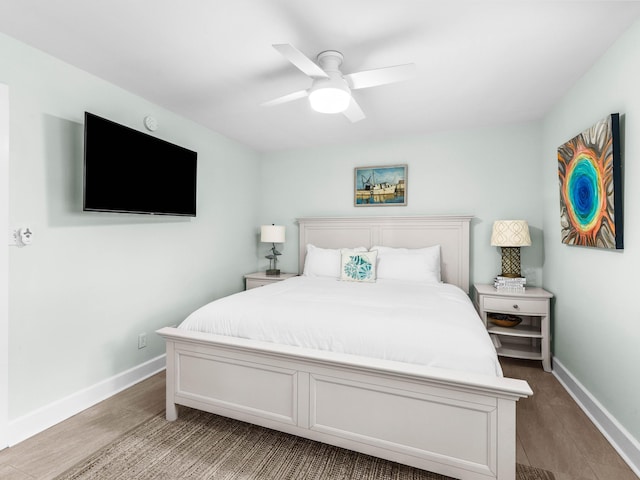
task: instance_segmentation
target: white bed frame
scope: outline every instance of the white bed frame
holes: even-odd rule
[[[184,405],[465,480],[491,479],[515,480],[516,401],[533,393],[525,381],[474,374],[215,335],[164,328],[157,332],[167,340],[166,418],[174,421],[178,415],[177,405]],[[413,248],[440,244],[443,280],[469,290],[469,216],[423,217],[299,218],[299,271],[303,269],[305,244],[328,248],[382,245]]]

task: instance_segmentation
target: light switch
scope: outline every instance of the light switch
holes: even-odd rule
[[[32,244],[33,240],[33,232],[31,228],[27,227],[20,228],[13,228],[9,230],[9,246],[16,246],[21,247],[26,246]]]

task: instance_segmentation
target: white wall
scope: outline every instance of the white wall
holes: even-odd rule
[[[253,151],[110,84],[10,38],[0,34],[0,81],[10,86],[10,225],[29,225],[34,233],[33,246],[10,249],[9,267],[10,281],[9,417],[13,420],[163,354],[165,345],[154,332],[157,328],[179,322],[186,314],[207,301],[243,289],[242,275],[256,268],[255,252],[256,208],[260,186],[258,179],[258,155]],[[198,216],[194,218],[160,217],[82,212],[83,111],[87,110],[142,131],[144,115],[154,114],[160,126],[155,135],[198,152]],[[148,333],[148,347],[138,350],[137,337],[140,332]],[[235,179],[242,178],[246,188],[239,191]]]
[[[282,271],[297,271],[297,252],[298,244],[296,218],[304,216],[320,216],[473,214],[475,218],[472,223],[471,281],[478,283],[490,283],[500,269],[500,250],[489,245],[493,220],[515,218],[528,220],[531,229],[532,246],[522,248],[522,266],[531,284],[540,284],[542,280],[543,249],[542,244],[542,205],[540,200],[541,172],[539,167],[541,131],[537,123],[521,125],[408,137],[356,145],[291,151],[267,154],[261,164],[263,189],[260,217],[262,223],[279,223],[287,225],[287,239],[280,262]],[[353,207],[354,167],[358,166],[408,164],[408,206]],[[261,266],[266,266],[268,261],[263,258],[267,247],[261,246]],[[335,121],[344,121],[347,129],[350,124],[338,116]]]
[[[8,340],[9,320],[8,299],[9,283],[8,264],[8,248],[6,244],[0,245],[0,450],[8,443],[8,354],[9,344]],[[9,209],[8,205],[9,167],[9,95],[7,86],[0,83],[0,231],[8,232]]]
[[[636,22],[571,90],[545,119],[543,127],[543,161],[542,166],[544,218],[545,259],[544,268],[545,286],[556,295],[554,314],[554,356],[636,440],[640,440],[640,304],[637,299],[640,261],[640,224],[637,220],[640,210],[640,77],[640,22]],[[624,251],[617,251],[567,246],[560,243],[559,196],[557,169],[557,147],[610,113],[621,113],[624,190]]]

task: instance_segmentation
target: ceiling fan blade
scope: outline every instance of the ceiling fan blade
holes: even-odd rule
[[[329,78],[326,72],[296,48],[289,44],[274,44],[273,47],[277,50],[288,60],[295,66],[308,76],[314,78]]]
[[[353,97],[352,97],[348,107],[342,114],[353,123],[355,123],[366,118],[364,113]]]
[[[301,91],[297,91],[269,101],[262,103],[261,106],[273,106],[278,105],[309,96],[307,90],[303,90]]]
[[[359,89],[394,83],[410,79],[416,77],[416,64],[407,64],[364,71],[354,73],[343,76],[349,84],[351,89]]]

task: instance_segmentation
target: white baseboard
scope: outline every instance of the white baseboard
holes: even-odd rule
[[[633,437],[608,411],[566,368],[561,362],[554,358],[553,363],[553,374],[573,398],[634,472],[640,478],[640,442]]]
[[[9,433],[8,438],[10,447],[96,404],[133,385],[163,370],[166,365],[166,355],[164,354],[96,384],[38,409],[14,420],[9,421]]]

